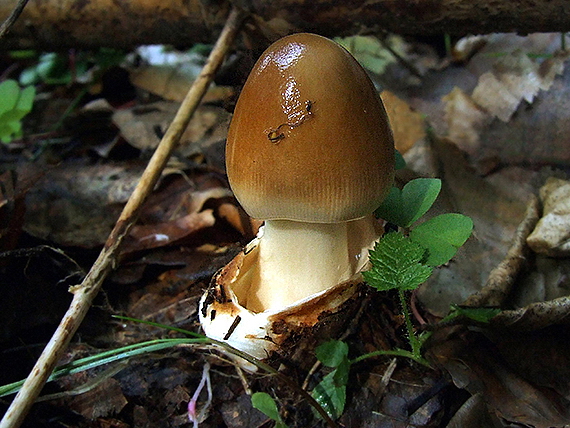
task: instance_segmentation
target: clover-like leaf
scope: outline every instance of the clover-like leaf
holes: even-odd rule
[[[408,227],[428,211],[434,202],[438,195],[441,189],[441,180],[429,178],[419,178],[413,180],[406,184],[402,190],[393,187],[380,207],[376,210],[375,214],[387,221],[402,227]]]
[[[468,217],[461,214],[453,213],[448,213],[433,218],[415,227],[410,233],[410,239],[419,244],[428,250],[428,256],[424,264],[431,266],[438,266],[448,262],[456,253],[458,248],[462,246],[472,233],[473,225],[473,221]]]
[[[10,79],[6,80],[0,84],[0,114],[13,110],[18,100],[20,92],[20,88],[18,84],[15,80]]]

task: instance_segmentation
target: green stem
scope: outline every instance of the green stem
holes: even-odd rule
[[[70,104],[66,109],[57,122],[50,127],[49,131],[52,132],[58,130],[63,124],[65,120],[77,107],[83,98],[88,92],[89,88],[85,86],[76,97]]]
[[[429,362],[419,355],[419,357],[415,355],[411,352],[406,350],[398,349],[393,350],[379,350],[364,354],[349,361],[351,365],[365,360],[369,358],[373,358],[379,356],[391,356],[409,358],[431,369]]]
[[[420,349],[421,345],[418,340],[415,334],[412,323],[405,295],[403,290],[398,290],[401,305],[407,331],[409,341],[412,351],[412,355],[414,355],[414,359],[421,358]]]
[[[452,48],[451,37],[449,33],[445,33],[444,36],[444,42],[446,54],[447,57],[451,57],[452,53]]]

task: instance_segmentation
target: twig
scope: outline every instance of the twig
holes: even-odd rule
[[[5,34],[11,27],[16,21],[22,12],[24,8],[28,2],[28,0],[19,0],[12,12],[2,24],[0,27],[0,38],[2,38]]]
[[[484,287],[478,292],[470,296],[462,305],[473,307],[488,306],[495,306],[500,307],[511,292],[512,287],[520,271],[526,262],[529,249],[525,241],[536,225],[540,216],[540,206],[537,198],[534,195],[529,202],[524,218],[516,230],[512,245],[511,245],[504,260],[500,262],[498,266],[491,271]]]
[[[161,173],[187,125],[233,42],[245,14],[240,10],[233,8],[219,37],[206,63],[187,94],[175,117],[148,164],[137,186],[127,202],[102,251],[82,283],[70,289],[74,294],[70,306],[40,357],[0,423],[0,428],[14,428],[20,426],[50,374],[82,321],[108,273],[115,267],[121,243],[130,230],[139,214],[143,203],[152,191],[159,178]]]
[[[557,324],[567,324],[570,316],[570,296],[564,296],[552,300],[532,303],[522,308],[503,311],[497,315],[492,319],[493,325],[498,326],[507,327],[511,329],[526,330],[537,330]]]

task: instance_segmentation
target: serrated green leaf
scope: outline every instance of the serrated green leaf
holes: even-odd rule
[[[338,385],[336,379],[335,381],[336,370],[326,375],[320,383],[316,385],[311,394],[332,419],[336,419],[342,415],[346,401],[346,384],[342,385]]]
[[[252,406],[263,413],[268,417],[274,421],[282,424],[279,426],[284,426],[276,404],[274,399],[268,394],[264,392],[255,392],[251,397]]]
[[[5,81],[0,84],[0,114],[13,110],[17,103],[20,92],[20,88],[18,84],[15,80],[10,79]]]
[[[317,357],[319,361],[328,367],[336,367],[340,365],[343,361],[347,359],[348,355],[348,345],[344,342],[336,340],[331,340],[318,346],[315,351]]]
[[[448,262],[456,253],[458,248],[462,246],[472,233],[473,223],[470,218],[461,214],[451,213],[447,213],[433,218],[415,227],[410,233],[410,239],[419,244],[428,250],[428,256],[425,263],[430,266],[438,266]]]
[[[364,278],[369,285],[381,291],[385,291],[393,289],[404,290],[413,290],[428,279],[433,271],[431,267],[426,266],[421,263],[424,258],[426,253],[426,249],[397,232],[392,232],[387,234],[377,242],[374,248],[370,253],[370,259],[372,266],[370,270],[363,273]]]
[[[429,178],[419,178],[413,180],[406,184],[402,190],[395,187],[391,189],[387,197],[379,208],[375,212],[376,215],[391,223],[395,224],[401,227],[408,227],[428,211],[434,202],[438,195],[441,189],[441,180]]]

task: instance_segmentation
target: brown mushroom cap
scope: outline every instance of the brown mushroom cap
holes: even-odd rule
[[[382,202],[393,182],[394,158],[394,143],[384,107],[372,83],[360,65],[345,49],[329,39],[312,34],[300,33],[280,39],[269,47],[257,62],[241,92],[229,130],[226,152],[226,165],[231,187],[242,206],[252,217],[267,220],[279,219],[320,223],[333,223],[359,218],[372,213]]]

